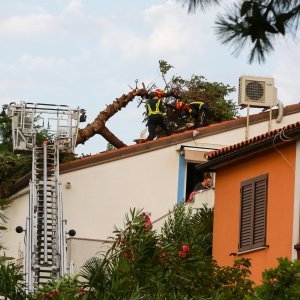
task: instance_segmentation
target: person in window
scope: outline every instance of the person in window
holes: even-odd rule
[[[195,194],[200,191],[203,190],[211,189],[212,185],[212,177],[208,174],[204,174],[203,179],[203,181],[196,184],[191,194],[189,195],[188,202],[190,202],[192,201]]]

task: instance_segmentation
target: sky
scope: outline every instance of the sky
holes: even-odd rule
[[[248,65],[247,60],[247,49],[237,58],[231,54],[232,49],[220,44],[215,34],[214,22],[217,14],[223,11],[226,7],[212,8],[203,12],[199,11],[194,14],[187,14],[187,10],[174,0],[116,0],[112,1],[94,0],[12,0],[1,1],[0,20],[0,105],[15,101],[63,104],[87,109],[87,123],[92,122],[100,111],[118,97],[130,91],[129,85],[134,86],[136,78],[147,85],[154,82],[159,86],[163,84],[159,72],[158,61],[162,58],[175,67],[170,72],[188,78],[193,74],[205,76],[209,81],[222,82],[237,87],[239,76],[246,75],[274,77],[279,98],[285,105],[299,102],[300,83],[300,44],[297,37],[288,39],[279,38],[275,43],[276,50],[267,57],[266,63]],[[143,107],[137,108],[137,101],[134,101],[107,122],[107,127],[127,144],[132,144],[134,139],[139,137],[140,133],[145,127],[143,120]],[[84,144],[77,147],[76,153],[94,154],[105,150],[107,143],[101,136],[95,136]],[[237,102],[237,92],[228,96]]]

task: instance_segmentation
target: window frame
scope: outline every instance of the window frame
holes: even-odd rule
[[[269,174],[264,174],[241,182],[240,187],[240,206],[239,229],[239,236],[238,251],[241,252],[249,251],[257,249],[261,249],[262,247],[266,247],[266,243],[267,221],[267,213],[268,191],[268,186]],[[255,237],[255,206],[257,203],[257,198],[255,198],[255,194],[257,191],[256,183],[260,182],[265,181],[265,196],[263,200],[264,203],[263,208],[263,220],[264,224],[263,241],[258,242],[254,243]],[[242,218],[245,214],[243,216],[243,188],[248,185],[252,185],[251,190],[251,205],[250,209],[251,213],[251,220],[250,222],[251,226],[249,236],[250,234],[250,244],[241,246],[242,241]]]

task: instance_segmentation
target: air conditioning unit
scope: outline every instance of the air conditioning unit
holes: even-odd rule
[[[271,107],[277,105],[277,90],[274,85],[274,79],[272,78],[263,77],[245,76],[241,76],[239,79],[239,98],[238,102],[240,106],[261,107]]]

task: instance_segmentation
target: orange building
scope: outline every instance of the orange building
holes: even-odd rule
[[[235,259],[243,257],[251,259],[252,267],[252,278],[256,283],[260,282],[262,272],[266,269],[277,265],[277,257],[297,258],[297,248],[299,248],[300,178],[300,122],[281,129],[259,136],[247,141],[212,152],[207,154],[208,162],[198,167],[202,171],[216,171],[214,228],[213,239],[213,256],[220,265],[232,265]]]

